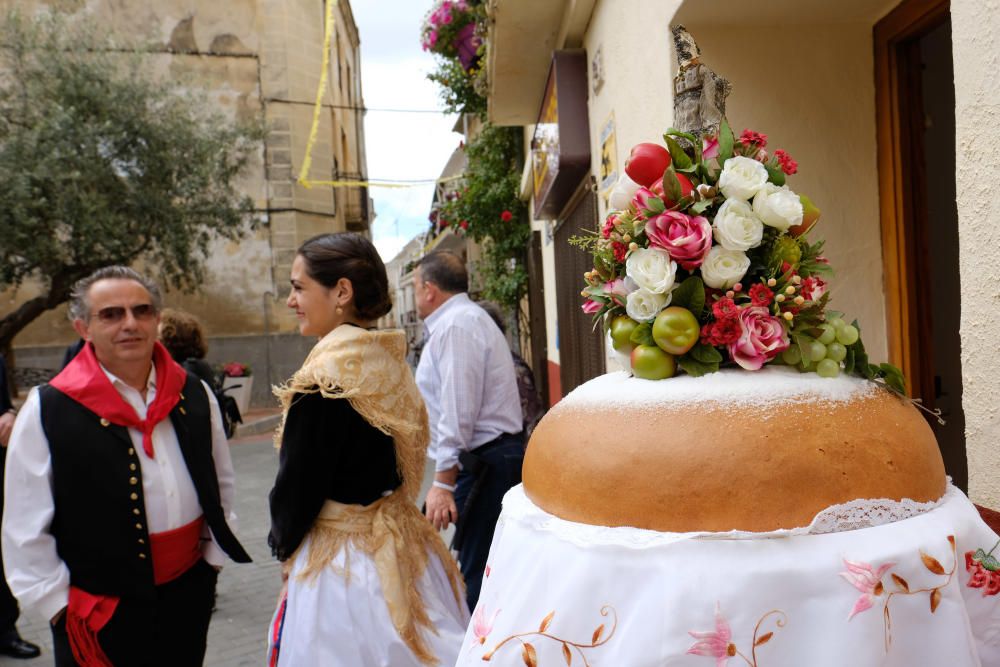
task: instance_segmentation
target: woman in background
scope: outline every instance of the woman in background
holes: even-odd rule
[[[287,581],[269,632],[269,665],[344,667],[454,665],[462,642],[468,617],[459,573],[445,546],[416,506],[429,438],[426,410],[405,361],[406,343],[403,331],[374,331],[372,324],[391,309],[385,267],[371,242],[359,234],[345,233],[320,235],[303,244],[293,262],[288,306],[296,311],[301,335],[320,338],[304,363],[287,384],[276,391],[285,413],[275,438],[280,447],[279,470],[270,498],[272,525],[269,542],[276,557],[284,562]]]

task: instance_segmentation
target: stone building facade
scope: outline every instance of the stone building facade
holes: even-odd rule
[[[367,188],[302,187],[296,180],[306,152],[323,57],[326,0],[222,0],[212,3],[189,0],[120,3],[109,0],[0,0],[0,10],[59,11],[73,19],[84,18],[152,46],[149,67],[158,75],[183,85],[206,90],[209,101],[232,119],[261,115],[270,130],[259,155],[252,161],[239,187],[254,199],[260,226],[238,243],[219,241],[209,251],[207,279],[194,294],[167,292],[167,304],[190,311],[201,319],[210,338],[209,361],[235,360],[248,363],[255,369],[254,403],[267,404],[270,384],[283,380],[303,358],[311,342],[299,340],[294,315],[284,306],[290,268],[297,245],[314,234],[349,230],[368,233],[373,212]],[[360,64],[360,39],[348,0],[335,3],[330,62],[310,176],[314,181],[367,179]],[[64,346],[75,338],[63,306],[42,316],[19,334],[14,344],[19,367],[56,368]],[[0,295],[0,313],[34,294],[31,285]]]

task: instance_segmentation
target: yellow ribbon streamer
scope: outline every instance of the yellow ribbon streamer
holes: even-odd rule
[[[400,188],[418,187],[423,185],[444,183],[460,179],[461,175],[422,182],[405,182],[346,180],[332,180],[320,181],[308,179],[308,175],[311,168],[313,150],[317,140],[322,107],[322,101],[327,83],[331,55],[331,41],[334,30],[335,16],[333,10],[337,0],[331,0],[326,3],[323,55],[321,71],[316,96],[312,122],[304,157],[297,180],[298,184],[308,189],[318,186],[333,187],[367,187]]]

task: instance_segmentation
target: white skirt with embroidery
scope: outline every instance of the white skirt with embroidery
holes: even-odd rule
[[[290,575],[285,600],[279,604],[268,631],[268,666],[283,667],[424,667],[398,635],[390,617],[377,572],[370,557],[348,546],[329,566],[314,579],[300,582],[296,575],[307,561],[309,543],[307,538]],[[467,626],[469,616],[464,603],[457,604],[446,574],[438,559],[431,554],[424,574],[418,584],[436,634],[425,634],[428,644],[442,666],[450,667],[455,664]],[[349,555],[350,577],[347,581],[342,574],[345,556]]]
[[[972,503],[953,486],[940,502],[887,524],[835,532],[784,531],[768,534],[671,534],[627,528],[601,528],[561,520],[533,505],[518,485],[507,494],[492,546],[482,590],[457,665],[611,665],[633,667],[786,667],[790,666],[913,667],[972,667],[1000,665],[1000,549],[997,535],[983,523]]]

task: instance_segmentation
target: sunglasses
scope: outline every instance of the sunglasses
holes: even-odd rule
[[[126,312],[130,310],[134,319],[139,320],[149,320],[156,316],[157,312],[155,308],[152,304],[138,304],[129,308],[122,306],[112,306],[103,308],[97,311],[95,315],[102,323],[111,324],[120,322],[126,317]]]

